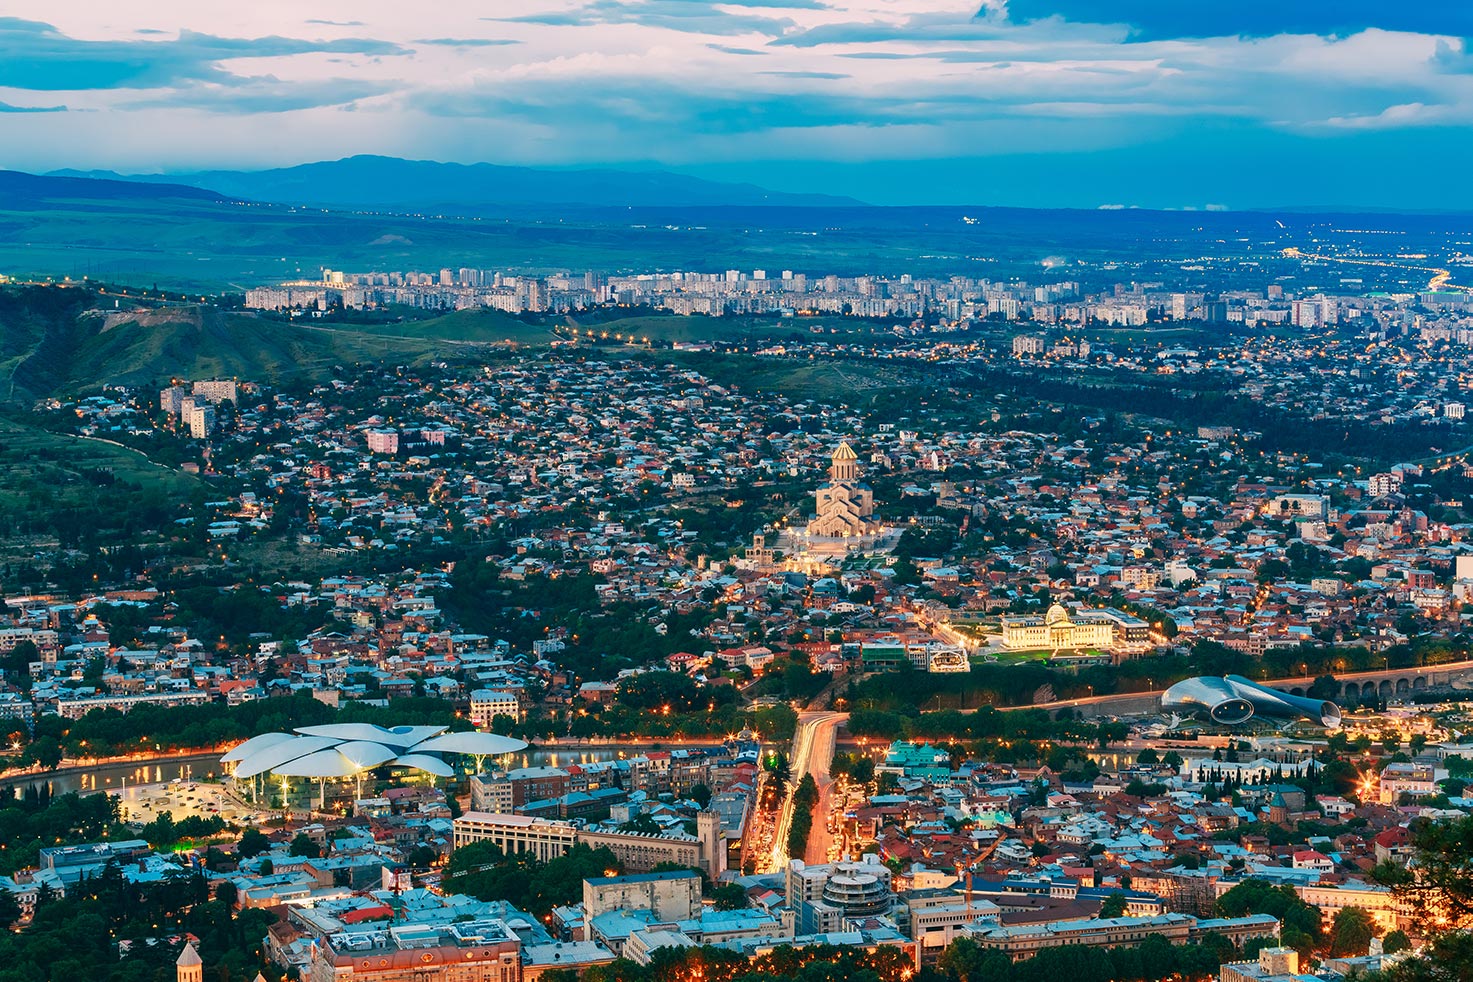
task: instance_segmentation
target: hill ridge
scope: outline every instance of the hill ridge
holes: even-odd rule
[[[172,174],[122,174],[112,171],[57,170],[45,175],[62,179],[181,185],[208,189],[230,197],[267,202],[339,207],[483,210],[532,206],[666,207],[719,206],[863,206],[854,199],[835,195],[777,192],[749,183],[719,182],[663,170],[635,170],[605,167],[554,169],[480,162],[468,164],[363,154],[258,171],[210,170]]]

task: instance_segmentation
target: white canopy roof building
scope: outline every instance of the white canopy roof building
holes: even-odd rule
[[[324,795],[326,781],[361,777],[364,772],[383,766],[411,769],[437,777],[450,777],[455,771],[447,756],[473,757],[478,772],[485,758],[517,752],[528,747],[524,740],[476,731],[448,733],[446,726],[399,726],[388,728],[363,722],[299,727],[293,733],[273,732],[250,738],[230,750],[220,759],[225,770],[239,780],[249,780],[262,776],[282,778],[284,788],[288,779],[295,777],[317,780]]]

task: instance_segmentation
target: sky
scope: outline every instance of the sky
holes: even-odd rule
[[[0,167],[37,171],[66,167],[140,173],[263,168],[368,153],[426,159],[545,166],[660,167],[787,190],[834,192],[882,204],[962,203],[1036,206],[1473,208],[1473,37],[1473,4],[1465,0],[793,0],[437,0],[425,3],[330,0],[7,0],[0,21]]]

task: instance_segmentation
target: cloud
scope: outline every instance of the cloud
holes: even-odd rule
[[[1467,40],[1461,40],[1451,43],[1439,39],[1433,63],[1440,71],[1451,74],[1473,74],[1473,51],[1469,51],[1471,42]]]
[[[364,26],[364,22],[355,20],[349,21],[338,21],[314,18],[304,21],[308,24],[315,25],[346,27],[359,27]]]
[[[1413,102],[1390,106],[1378,113],[1370,114],[1332,117],[1324,122],[1326,126],[1333,129],[1359,130],[1400,129],[1412,126],[1435,126],[1459,122],[1450,107]]]
[[[1075,23],[1053,18],[1045,22],[1012,22],[984,10],[980,15],[961,15],[945,11],[922,12],[904,18],[834,21],[787,33],[773,39],[771,45],[811,48],[826,45],[871,45],[896,44],[915,45],[936,42],[1059,44],[1083,40],[1102,43],[1116,43],[1127,38],[1128,30],[1124,25],[1107,22]]]
[[[580,0],[575,7],[504,17],[484,17],[489,21],[557,27],[577,27],[595,25],[630,24],[689,33],[726,36],[756,33],[771,35],[793,27],[794,23],[789,17],[778,17],[768,12],[822,9],[822,5],[813,0],[790,2],[754,0],[734,0],[728,3],[712,0],[647,0],[637,3],[628,3],[621,0]],[[741,13],[732,12],[732,8],[740,8]]]
[[[836,80],[852,78],[853,76],[849,74],[833,72],[809,71],[798,70],[780,71],[764,71],[759,73],[760,76],[769,77],[776,77],[796,79],[811,79]]]
[[[413,43],[419,45],[443,46],[448,47],[485,47],[518,45],[524,42],[512,39],[472,38],[430,38],[428,39],[416,39]]]
[[[129,100],[119,104],[126,109],[150,109],[199,110],[228,114],[284,113],[317,108],[353,108],[358,101],[387,93],[395,88],[387,83],[349,79],[329,79],[317,81],[284,81],[275,77],[266,76],[246,79],[236,84],[226,85],[204,82],[193,82],[158,95]]]
[[[35,113],[51,113],[68,111],[66,106],[26,107],[13,105],[0,100],[0,113],[26,114]]]
[[[139,40],[90,41],[71,38],[45,23],[0,17],[0,86],[33,91],[66,91],[129,88],[158,88],[199,80],[227,84],[240,78],[221,67],[221,62],[233,59],[275,57],[317,53],[340,53],[378,56],[407,54],[409,50],[393,43],[366,39],[311,41],[274,36],[251,39],[228,38],[182,30],[176,39],[165,41]]]
[[[1473,36],[1473,5],[1459,0],[1448,2],[1392,2],[1385,0],[1167,0],[1005,0],[1008,19],[1021,23],[1056,17],[1077,23],[1129,24],[1135,39],[1146,40],[1222,37],[1267,37],[1283,34],[1307,34],[1325,36],[1345,36],[1371,28],[1390,31],[1453,36]]]
[[[1116,152],[1159,155],[1162,147],[1205,146],[1204,127],[1236,127],[1227,148],[1298,137],[1314,147],[1402,135],[1423,139],[1473,121],[1473,58],[1461,34],[1473,35],[1473,3],[1430,3],[1354,0],[891,0],[526,0],[494,6],[451,0],[426,19],[405,20],[384,4],[340,8],[365,22],[312,20],[330,40],[276,36],[270,6],[249,5],[229,21],[205,3],[160,26],[188,28],[162,37],[95,23],[83,40],[42,14],[0,20],[0,96],[15,104],[65,102],[71,112],[6,116],[6,143],[36,141],[25,153],[153,153],[167,167],[223,150],[201,147],[194,133],[232,134],[231,151],[261,155],[312,152],[281,149],[281,133],[308,134],[295,144],[456,159],[555,164],[752,162],[773,159],[876,162],[904,155],[956,160],[1015,156],[1032,147],[1040,159]],[[1143,200],[1134,187],[1092,195],[1088,203]],[[8,9],[46,11],[45,0],[13,0]],[[59,133],[71,134],[70,151],[45,149]],[[1063,178],[1071,184],[1087,178],[1083,162]],[[1176,194],[1171,203],[1211,197],[1205,184],[1200,195]],[[125,145],[114,147],[96,141],[103,130]]]

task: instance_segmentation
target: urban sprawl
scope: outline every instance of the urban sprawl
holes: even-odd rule
[[[1033,964],[1060,974],[1081,949],[1121,979],[1339,982],[1410,958],[1450,914],[1414,890],[1429,826],[1473,822],[1473,666],[1466,643],[1473,568],[1473,443],[1463,417],[1473,374],[1473,304],[1462,291],[1372,295],[1268,286],[1207,295],[1136,283],[1088,293],[1077,284],[752,273],[544,276],[447,269],[434,273],[340,273],[246,292],[245,307],[329,320],[334,310],[396,307],[548,314],[553,340],[533,352],[481,348],[452,359],[339,366],[328,379],[186,378],[43,401],[33,414],[49,432],[141,450],[197,490],[139,515],[126,541],[99,542],[66,521],[20,529],[28,555],[9,557],[0,619],[1,715],[8,739],[0,909],[21,932],[45,929],[47,907],[130,890],[177,927],[114,939],[122,965],[166,959],[180,982],[286,972],[317,982],[723,979],[788,972],[808,955],[887,981],[1001,982]],[[816,326],[781,338],[653,343],[578,315],[627,308]],[[1231,676],[1336,708],[1315,715],[1224,723],[1162,693]],[[825,385],[811,392],[745,374],[800,369]],[[214,903],[235,932],[200,925]],[[867,335],[835,323],[887,318]]]

